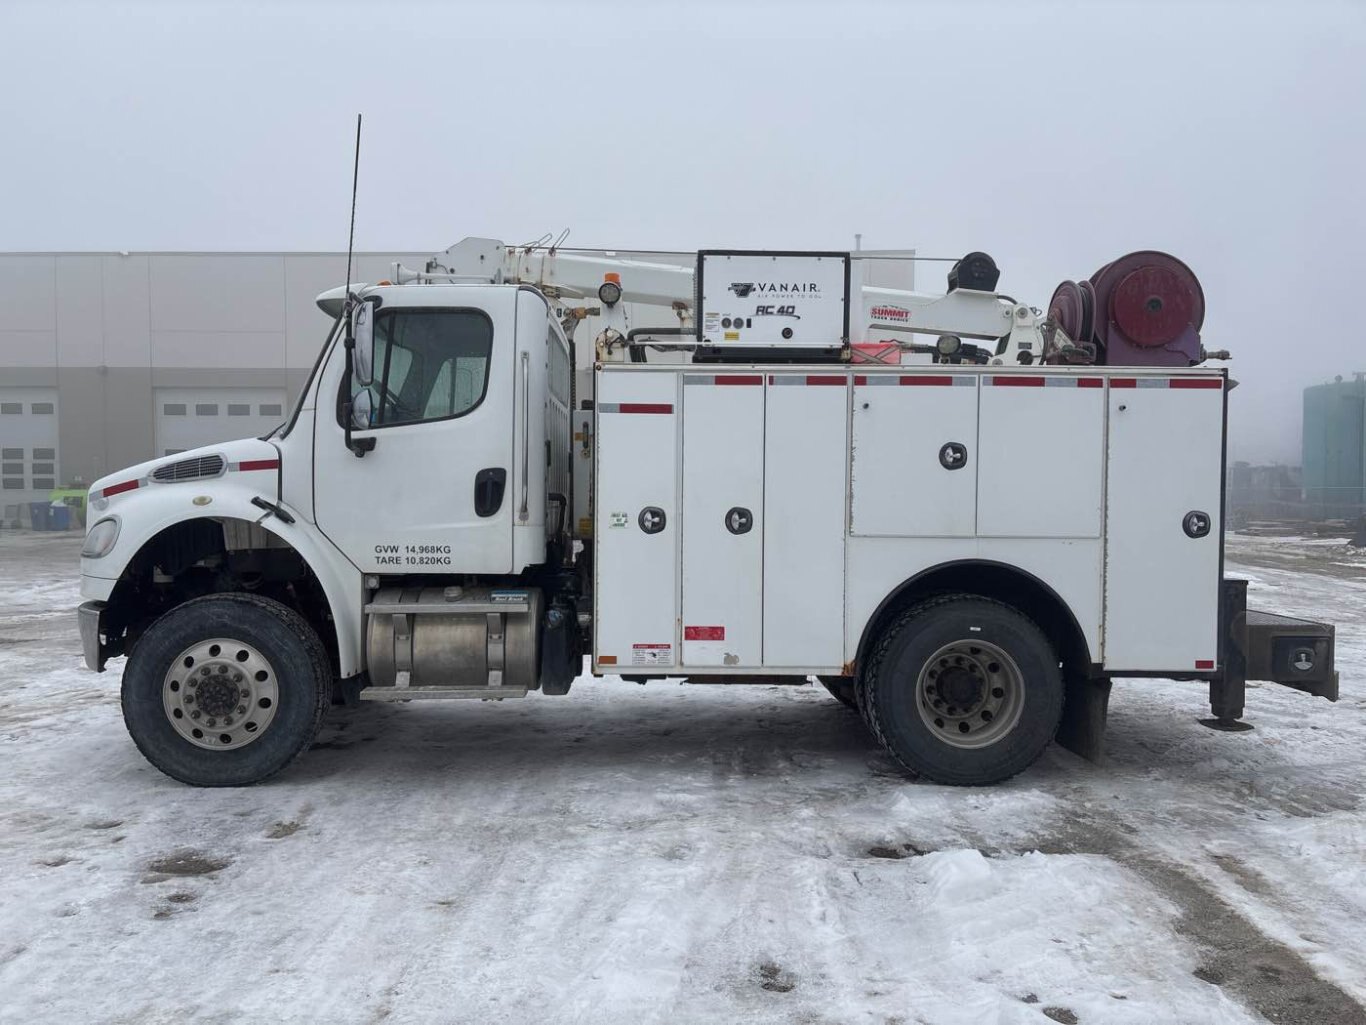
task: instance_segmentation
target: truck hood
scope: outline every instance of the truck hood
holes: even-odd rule
[[[277,469],[281,453],[273,443],[253,438],[219,443],[140,463],[107,475],[94,482],[90,489],[89,498],[92,503],[127,491],[131,491],[157,480],[153,475],[161,469],[164,483],[175,483],[214,477],[244,469],[254,470]]]

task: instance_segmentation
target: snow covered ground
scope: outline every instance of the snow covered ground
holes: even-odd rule
[[[901,779],[852,715],[817,688],[722,688],[580,680],[568,698],[369,707],[333,718],[314,750],[277,780],[256,789],[200,791],[177,785],[146,765],[125,734],[118,709],[118,668],[100,677],[82,668],[74,626],[76,539],[7,534],[0,549],[0,1022],[510,1022],[1087,1023],[1366,1022],[1366,811],[1362,802],[1366,715],[1366,564],[1342,546],[1297,540],[1231,539],[1228,553],[1261,607],[1336,621],[1344,700],[1335,705],[1266,684],[1249,691],[1250,734],[1209,733],[1194,721],[1207,712],[1201,685],[1132,680],[1116,684],[1106,764],[1097,767],[1056,749],[1024,776],[991,790],[952,790]]]

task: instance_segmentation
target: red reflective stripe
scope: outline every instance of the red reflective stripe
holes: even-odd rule
[[[855,375],[854,382],[856,386],[866,386],[868,380],[865,375]]]
[[[1196,660],[1195,667],[1198,670],[1212,670],[1215,668],[1215,664],[1214,660]]]
[[[104,488],[101,493],[102,497],[108,497],[137,489],[140,485],[141,481],[135,479]]]
[[[1138,382],[1133,378],[1112,378],[1110,381],[1110,388],[1136,388]]]
[[[950,376],[899,376],[899,384],[903,386],[952,386],[954,379]]]
[[[847,382],[847,378],[842,375],[807,375],[804,382],[809,386],[814,385],[833,385],[842,386]]]
[[[762,375],[716,375],[714,379],[714,385],[763,385],[763,380]]]
[[[1169,379],[1168,386],[1175,389],[1223,389],[1223,379],[1181,378]]]
[[[1099,378],[1077,378],[1077,386],[1085,388],[1098,388],[1103,386],[1103,379]]]
[[[620,403],[619,412],[624,413],[647,414],[669,414],[673,412],[673,405],[669,403]]]
[[[252,461],[244,461],[238,464],[238,470],[243,471],[270,470],[278,469],[280,464],[278,460],[254,460]]]
[[[719,641],[725,639],[725,628],[721,626],[684,626],[684,639],[691,641]]]
[[[1046,378],[1031,376],[997,376],[992,378],[992,383],[997,386],[1032,387],[1044,387]]]

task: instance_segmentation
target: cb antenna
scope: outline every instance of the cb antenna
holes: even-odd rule
[[[355,346],[353,317],[355,297],[351,289],[351,279],[356,201],[358,186],[358,176],[362,115],[357,114],[353,170],[353,185],[348,246],[345,292],[343,315],[345,319],[345,378],[349,392],[354,378],[354,350]],[[354,399],[348,399],[345,411],[345,445],[358,459],[375,446],[374,438],[353,439],[352,434]]]
[[[362,122],[362,114],[358,113],[357,118],[354,151],[353,176],[353,185],[348,243],[346,278],[346,307],[349,313],[352,301],[351,284],[355,215],[358,186],[358,177],[359,157]]]

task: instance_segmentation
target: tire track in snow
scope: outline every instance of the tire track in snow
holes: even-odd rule
[[[1031,848],[1047,854],[1099,854],[1134,872],[1182,911],[1174,928],[1205,952],[1195,976],[1227,991],[1264,1018],[1279,1025],[1366,1025],[1366,1009],[1336,984],[1322,977],[1304,957],[1266,934],[1218,894],[1209,884],[1176,862],[1139,846],[1130,836],[1131,825],[1114,813],[1067,811],[1058,830]]]

